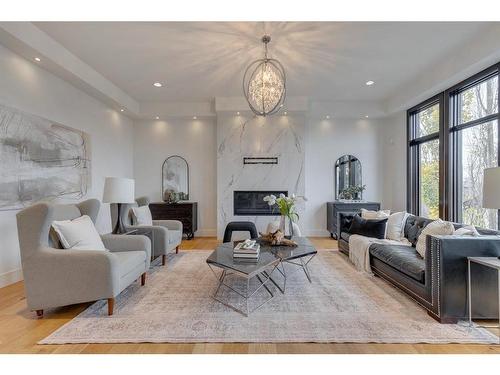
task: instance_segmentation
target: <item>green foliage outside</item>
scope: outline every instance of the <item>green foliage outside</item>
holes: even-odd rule
[[[497,210],[482,208],[483,173],[485,168],[498,166],[498,138],[497,121],[492,121],[461,130],[458,134],[458,146],[460,151],[461,161],[461,194],[459,201],[462,211],[462,221],[465,223],[487,228],[497,229]],[[430,218],[439,218],[439,141],[435,140],[424,143],[419,146],[420,160],[420,213]],[[469,89],[459,94],[460,111],[459,122],[464,123],[498,112],[498,78],[493,78]],[[439,105],[435,105],[417,114],[418,136],[432,134],[438,131],[439,117]]]
[[[435,140],[424,143],[420,147],[420,211],[421,215],[434,219],[439,218],[439,141]],[[419,134],[426,135],[434,133],[439,130],[439,105],[435,105],[419,113]]]
[[[427,211],[426,216],[433,219],[439,218],[439,185],[435,183],[439,181],[439,162],[433,162],[422,166],[421,171],[421,200],[422,206],[425,206],[425,210]]]

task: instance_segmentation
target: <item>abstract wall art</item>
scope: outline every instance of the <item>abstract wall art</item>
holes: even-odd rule
[[[91,162],[89,136],[85,133],[37,116],[4,106],[0,104],[0,210],[11,210],[20,209],[41,200],[53,199],[58,197],[78,199],[84,197],[90,187],[91,179]]]

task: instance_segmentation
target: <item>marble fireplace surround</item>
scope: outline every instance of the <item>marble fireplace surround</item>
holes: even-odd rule
[[[305,137],[306,115],[308,108],[308,102],[306,98],[296,97],[287,99],[286,104],[287,115],[279,114],[266,117],[257,117],[250,113],[244,98],[216,98],[217,126],[217,237],[221,239],[227,223],[231,221],[251,221],[255,223],[258,231],[264,231],[270,221],[277,220],[277,216],[234,216],[233,211],[233,199],[234,191],[262,191],[267,190],[280,191],[286,191],[290,194],[305,195]],[[243,164],[243,157],[278,157],[278,164]],[[298,206],[299,216],[304,212],[304,204]]]

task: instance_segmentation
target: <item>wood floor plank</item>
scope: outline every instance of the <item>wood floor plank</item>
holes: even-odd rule
[[[37,354],[56,353],[60,354],[97,353],[121,353],[183,354],[196,353],[212,353],[216,354],[237,353],[267,354],[314,353],[420,353],[481,353],[500,354],[500,345],[428,344],[367,344],[335,343],[327,344],[305,343],[166,343],[155,344],[151,343],[127,344],[80,344],[58,345],[37,345],[37,342],[47,336],[86,309],[91,303],[82,304],[46,310],[44,319],[37,319],[36,313],[28,311],[24,294],[24,286],[22,281],[0,289],[0,353],[32,353]],[[184,240],[180,247],[180,251],[188,251],[198,249],[214,249],[219,242],[215,237],[198,237],[192,240]],[[318,249],[337,249],[337,241],[329,238],[310,238]]]

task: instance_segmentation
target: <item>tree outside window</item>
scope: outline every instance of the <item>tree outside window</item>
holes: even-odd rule
[[[497,229],[497,210],[482,208],[483,173],[485,168],[498,166],[498,120],[489,121],[483,122],[459,131],[459,147],[461,166],[461,199],[462,221],[465,223],[487,228]],[[460,93],[460,120],[462,124],[479,119],[498,112],[498,77],[496,76]]]

